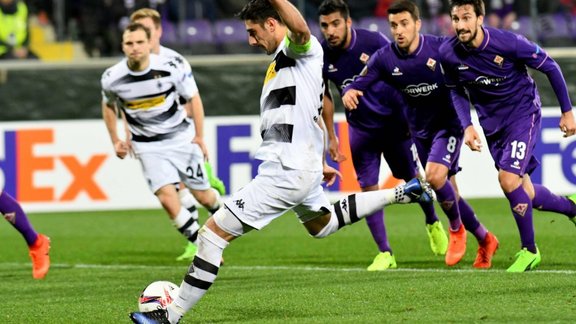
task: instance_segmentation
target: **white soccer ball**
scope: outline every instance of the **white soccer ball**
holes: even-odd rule
[[[168,281],[155,281],[148,285],[142,292],[139,298],[138,303],[138,307],[140,312],[148,312],[153,311],[159,309],[164,309],[178,296],[179,287],[173,283]]]

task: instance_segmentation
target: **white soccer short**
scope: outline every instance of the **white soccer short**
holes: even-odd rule
[[[278,162],[264,161],[259,167],[257,176],[249,183],[237,192],[233,194],[226,200],[225,204],[229,211],[242,222],[256,229],[261,229],[267,225],[273,220],[292,209],[302,223],[331,212],[333,208],[326,196],[321,185],[323,175],[321,171],[311,171],[297,170],[285,168]]]
[[[182,181],[188,188],[198,190],[208,190],[210,187],[204,164],[204,157],[199,146],[188,141],[181,141],[175,145],[173,142],[166,146],[158,145],[162,142],[149,143],[155,145],[153,150],[145,150],[137,155],[141,163],[142,169],[149,186],[153,193],[162,187],[169,184],[176,184]],[[137,146],[144,146],[148,143],[138,143]]]

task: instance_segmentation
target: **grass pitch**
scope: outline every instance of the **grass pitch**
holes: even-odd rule
[[[521,274],[509,274],[505,272],[519,249],[519,237],[506,200],[470,200],[482,222],[499,238],[501,244],[490,271],[475,270],[471,267],[478,245],[472,235],[468,235],[468,249],[464,260],[454,268],[445,267],[442,257],[433,256],[430,251],[422,214],[417,206],[390,206],[385,210],[388,235],[400,269],[374,273],[364,271],[377,252],[364,220],[327,238],[318,241],[310,237],[292,214],[285,215],[260,232],[253,232],[233,242],[224,252],[225,262],[215,283],[198,305],[180,323],[343,323],[426,322],[479,323],[576,322],[576,316],[576,228],[562,216],[538,212],[534,215],[537,240],[543,259],[537,271]],[[167,280],[180,284],[189,262],[176,262],[175,257],[182,252],[185,243],[161,210],[120,211],[31,214],[30,218],[37,230],[52,238],[52,268],[45,280],[33,281],[24,239],[6,222],[0,222],[0,292],[0,323],[129,323],[128,312],[135,310],[140,291],[149,283],[156,280]],[[446,229],[448,219],[436,208]]]

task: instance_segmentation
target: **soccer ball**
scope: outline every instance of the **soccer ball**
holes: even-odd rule
[[[178,295],[179,287],[173,283],[168,281],[155,281],[148,285],[142,292],[139,298],[138,303],[138,307],[140,312],[148,312],[153,311],[159,309],[165,309],[176,297]]]

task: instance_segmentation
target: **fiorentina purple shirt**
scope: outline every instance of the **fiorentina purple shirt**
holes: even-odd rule
[[[558,98],[562,112],[571,111],[571,104],[565,81],[557,63],[551,58],[537,45],[531,42],[524,37],[510,32],[489,27],[483,27],[485,36],[479,48],[470,48],[459,42],[456,37],[452,37],[440,47],[441,62],[445,70],[447,86],[452,88],[452,95],[457,112],[464,127],[471,126],[469,106],[464,89],[466,90],[477,111],[481,125],[486,135],[492,135],[504,127],[513,124],[517,118],[535,113],[540,113],[541,104],[539,95],[534,81],[528,74],[527,67],[538,70],[546,74]]]
[[[463,131],[451,101],[449,89],[446,88],[438,51],[445,38],[429,35],[420,35],[419,46],[413,53],[408,54],[400,50],[395,42],[378,50],[369,61],[366,74],[355,81],[350,87],[362,91],[378,80],[382,80],[391,85],[403,93],[404,99],[407,104],[407,116],[413,136],[423,138],[433,137],[440,129],[451,129],[457,131]]]
[[[351,29],[351,41],[349,47],[345,49],[336,49],[330,48],[325,40],[322,43],[324,51],[324,58],[323,75],[324,79],[332,81],[338,88],[341,96],[346,86],[353,82],[360,75],[371,55],[383,46],[391,43],[383,34],[362,29]],[[365,128],[380,128],[382,118],[395,113],[402,109],[403,102],[400,94],[394,89],[385,83],[381,81],[376,83],[364,92],[364,96],[360,100],[358,107],[354,110],[345,112],[348,122],[351,126]]]

